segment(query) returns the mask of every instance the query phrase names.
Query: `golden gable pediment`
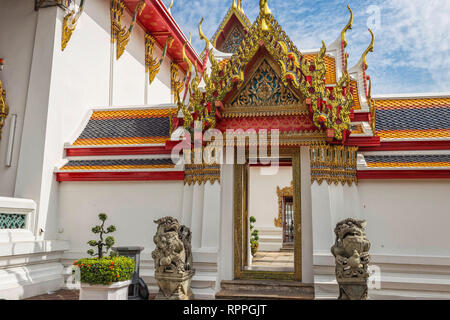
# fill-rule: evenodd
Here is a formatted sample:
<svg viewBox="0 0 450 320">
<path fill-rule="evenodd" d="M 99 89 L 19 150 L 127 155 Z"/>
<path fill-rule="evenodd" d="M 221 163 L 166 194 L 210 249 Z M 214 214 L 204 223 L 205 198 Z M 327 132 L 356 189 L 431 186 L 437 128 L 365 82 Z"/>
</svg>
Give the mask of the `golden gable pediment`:
<svg viewBox="0 0 450 320">
<path fill-rule="evenodd" d="M 270 116 L 307 114 L 308 112 L 306 105 L 302 96 L 298 91 L 285 85 L 280 76 L 279 66 L 269 57 L 265 56 L 255 63 L 247 74 L 247 78 L 239 90 L 229 98 L 225 106 L 224 117 Z"/>
</svg>

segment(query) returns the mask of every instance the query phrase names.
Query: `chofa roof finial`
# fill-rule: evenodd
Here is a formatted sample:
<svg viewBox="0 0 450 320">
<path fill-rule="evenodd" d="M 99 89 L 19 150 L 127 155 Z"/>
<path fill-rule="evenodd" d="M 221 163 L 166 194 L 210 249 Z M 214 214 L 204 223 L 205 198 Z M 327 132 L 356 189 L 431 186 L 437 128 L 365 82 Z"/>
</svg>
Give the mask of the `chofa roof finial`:
<svg viewBox="0 0 450 320">
<path fill-rule="evenodd" d="M 362 56 L 362 61 L 364 70 L 367 70 L 368 68 L 367 60 L 366 59 L 367 55 L 369 52 L 373 52 L 374 48 L 374 35 L 370 28 L 367 30 L 370 32 L 371 36 L 372 37 L 371 42 L 369 46 L 364 52 Z"/>
<path fill-rule="evenodd" d="M 349 21 L 343 30 L 341 34 L 341 38 L 343 43 L 344 50 L 345 49 L 348 43 L 346 37 L 346 32 L 351 29 L 352 29 L 353 21 L 353 13 L 350 7 L 348 5 L 347 7 L 350 12 L 350 17 Z"/>
</svg>

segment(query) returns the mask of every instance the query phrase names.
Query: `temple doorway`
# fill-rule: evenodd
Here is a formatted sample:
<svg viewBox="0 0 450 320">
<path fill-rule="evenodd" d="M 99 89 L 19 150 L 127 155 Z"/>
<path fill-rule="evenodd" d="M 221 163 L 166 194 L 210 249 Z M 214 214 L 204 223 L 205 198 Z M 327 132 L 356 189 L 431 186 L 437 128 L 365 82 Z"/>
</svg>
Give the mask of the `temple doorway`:
<svg viewBox="0 0 450 320">
<path fill-rule="evenodd" d="M 234 240 L 235 252 L 235 279 L 260 279 L 301 280 L 301 240 L 300 181 L 300 158 L 298 152 L 282 155 L 279 161 L 279 167 L 276 173 L 264 166 L 257 164 L 251 164 L 235 165 L 235 201 L 234 205 L 235 217 L 235 236 Z"/>
</svg>

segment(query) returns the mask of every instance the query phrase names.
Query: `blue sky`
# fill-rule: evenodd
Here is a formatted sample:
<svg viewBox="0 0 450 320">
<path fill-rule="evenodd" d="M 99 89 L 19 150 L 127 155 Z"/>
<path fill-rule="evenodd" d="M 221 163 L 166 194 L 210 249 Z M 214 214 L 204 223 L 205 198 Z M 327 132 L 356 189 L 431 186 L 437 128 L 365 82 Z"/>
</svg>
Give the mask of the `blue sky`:
<svg viewBox="0 0 450 320">
<path fill-rule="evenodd" d="M 350 0 L 346 1 L 334 0 L 269 0 L 269 5 L 275 17 L 300 50 L 320 48 L 322 39 L 328 45 L 338 38 L 342 29 L 347 23 L 349 15 L 346 7 L 348 3 L 354 12 L 353 30 L 347 31 L 349 59 L 349 66 L 353 66 L 358 61 L 370 42 L 370 35 L 367 30 L 370 25 L 375 33 L 375 51 L 368 55 L 368 74 L 372 77 L 374 95 L 401 93 L 450 92 L 450 0 Z M 231 5 L 232 0 L 175 0 L 171 13 L 187 36 L 192 32 L 192 42 L 199 53 L 205 45 L 199 38 L 197 27 L 200 20 L 204 16 L 203 30 L 208 37 L 212 36 Z M 259 13 L 259 0 L 243 0 L 245 12 L 252 23 Z M 169 6 L 170 0 L 163 0 Z"/>
</svg>

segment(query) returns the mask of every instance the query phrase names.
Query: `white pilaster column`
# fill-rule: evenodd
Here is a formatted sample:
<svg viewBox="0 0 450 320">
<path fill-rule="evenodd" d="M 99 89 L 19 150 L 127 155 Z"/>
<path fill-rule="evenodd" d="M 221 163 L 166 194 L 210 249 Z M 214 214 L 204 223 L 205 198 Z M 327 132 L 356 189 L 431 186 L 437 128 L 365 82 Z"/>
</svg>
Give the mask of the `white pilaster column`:
<svg viewBox="0 0 450 320">
<path fill-rule="evenodd" d="M 217 180 L 213 185 L 208 180 L 204 187 L 204 203 L 203 212 L 202 231 L 202 235 L 201 248 L 213 248 L 217 249 L 219 244 L 220 219 L 221 199 L 221 186 Z"/>
<path fill-rule="evenodd" d="M 195 186 L 186 184 L 184 185 L 183 196 L 183 204 L 182 211 L 181 224 L 186 226 L 190 228 L 192 228 L 192 215 L 193 197 L 193 193 L 194 187 Z"/>
<path fill-rule="evenodd" d="M 309 147 L 301 147 L 301 222 L 302 244 L 302 282 L 307 283 L 314 283 L 313 272 L 313 234 L 312 211 L 311 173 L 310 156 Z"/>
<path fill-rule="evenodd" d="M 52 134 L 58 131 L 58 125 L 49 126 L 55 117 L 60 119 L 60 108 L 51 103 L 51 85 L 54 57 L 54 52 L 57 48 L 56 33 L 57 28 L 58 8 L 54 7 L 39 10 L 38 17 L 28 91 L 20 152 L 14 197 L 33 199 L 37 204 L 37 223 L 34 232 L 38 239 L 48 238 L 49 234 L 40 233 L 39 230 L 48 231 L 54 227 L 47 218 L 49 207 L 54 208 L 57 198 L 53 173 L 55 163 L 53 156 Z M 50 201 L 50 193 L 53 193 L 52 198 L 52 205 Z"/>
<path fill-rule="evenodd" d="M 204 184 L 200 185 L 196 183 L 193 188 L 192 207 L 191 229 L 192 233 L 192 245 L 193 249 L 201 248 L 202 238 L 203 215 L 204 197 L 204 191 L 205 187 Z"/>
</svg>

